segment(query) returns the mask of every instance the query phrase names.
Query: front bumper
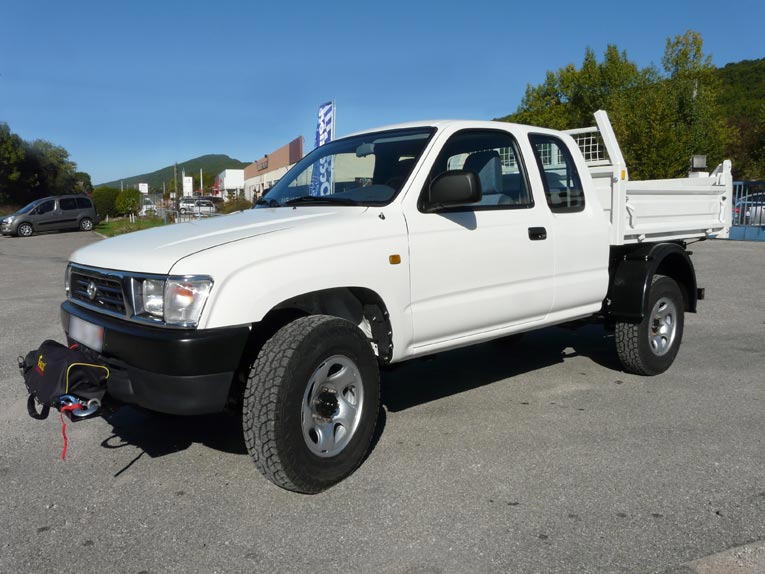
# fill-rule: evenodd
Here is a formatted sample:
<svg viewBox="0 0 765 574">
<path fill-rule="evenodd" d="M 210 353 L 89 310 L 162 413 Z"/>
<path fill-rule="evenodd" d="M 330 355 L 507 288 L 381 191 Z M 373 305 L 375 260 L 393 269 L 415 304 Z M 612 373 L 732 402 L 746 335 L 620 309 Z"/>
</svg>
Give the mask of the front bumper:
<svg viewBox="0 0 765 574">
<path fill-rule="evenodd" d="M 202 414 L 220 412 L 225 408 L 234 375 L 239 365 L 250 331 L 249 325 L 203 330 L 161 328 L 113 318 L 82 308 L 67 300 L 61 306 L 61 320 L 69 342 L 69 319 L 73 315 L 103 328 L 103 348 L 98 358 L 110 367 L 111 373 L 107 385 L 107 394 L 119 401 L 170 414 Z"/>
<path fill-rule="evenodd" d="M 0 233 L 5 234 L 15 234 L 15 226 L 16 228 L 15 221 L 14 223 L 4 224 L 0 224 Z"/>
</svg>

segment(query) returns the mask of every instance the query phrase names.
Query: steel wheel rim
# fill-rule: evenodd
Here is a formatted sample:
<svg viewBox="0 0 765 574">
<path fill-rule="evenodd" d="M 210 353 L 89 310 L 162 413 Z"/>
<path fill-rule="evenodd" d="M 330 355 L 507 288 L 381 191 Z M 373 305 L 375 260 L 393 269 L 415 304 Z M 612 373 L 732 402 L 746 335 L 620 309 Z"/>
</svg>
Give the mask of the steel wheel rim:
<svg viewBox="0 0 765 574">
<path fill-rule="evenodd" d="M 677 332 L 677 308 L 673 301 L 665 297 L 661 297 L 655 304 L 651 312 L 651 323 L 649 328 L 648 337 L 649 345 L 653 353 L 657 356 L 663 356 L 672 348 Z"/>
<path fill-rule="evenodd" d="M 304 394 L 301 410 L 301 422 L 304 440 L 309 450 L 314 454 L 323 458 L 335 456 L 347 447 L 358 429 L 363 409 L 364 389 L 361 374 L 355 362 L 343 355 L 335 355 L 328 358 L 320 364 L 309 378 Z"/>
<path fill-rule="evenodd" d="M 32 229 L 31 225 L 27 224 L 21 224 L 18 229 L 19 235 L 26 237 L 31 235 L 33 230 Z"/>
</svg>

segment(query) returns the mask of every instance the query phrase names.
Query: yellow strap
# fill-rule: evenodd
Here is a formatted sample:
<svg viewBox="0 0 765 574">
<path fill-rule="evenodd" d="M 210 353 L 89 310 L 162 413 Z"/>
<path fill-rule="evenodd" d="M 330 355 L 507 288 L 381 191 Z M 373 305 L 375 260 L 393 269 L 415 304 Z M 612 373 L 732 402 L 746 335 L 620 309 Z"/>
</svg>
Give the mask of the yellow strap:
<svg viewBox="0 0 765 574">
<path fill-rule="evenodd" d="M 108 368 L 102 365 L 91 364 L 83 363 L 71 363 L 67 369 L 66 376 L 66 385 L 64 394 L 68 394 L 69 380 L 69 373 L 72 367 L 76 366 L 80 366 L 98 368 L 104 369 L 106 372 L 106 377 L 107 381 L 110 375 L 110 372 Z"/>
</svg>

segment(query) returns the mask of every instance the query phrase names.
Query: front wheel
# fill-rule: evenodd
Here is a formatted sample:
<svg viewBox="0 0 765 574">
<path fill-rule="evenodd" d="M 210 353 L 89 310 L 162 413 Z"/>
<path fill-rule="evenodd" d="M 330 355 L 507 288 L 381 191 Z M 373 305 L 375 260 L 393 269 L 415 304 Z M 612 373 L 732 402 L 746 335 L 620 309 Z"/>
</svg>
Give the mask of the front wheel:
<svg viewBox="0 0 765 574">
<path fill-rule="evenodd" d="M 640 323 L 617 322 L 615 333 L 617 352 L 624 369 L 628 372 L 641 375 L 655 375 L 666 371 L 672 364 L 678 352 L 683 333 L 684 321 L 684 300 L 680 288 L 672 278 L 656 274 L 653 279 L 649 294 L 648 312 Z"/>
<path fill-rule="evenodd" d="M 348 321 L 331 316 L 317 315 L 298 319 L 283 327 L 265 344 L 251 367 L 245 390 L 243 409 L 243 432 L 248 451 L 261 473 L 281 488 L 304 493 L 317 493 L 339 482 L 354 472 L 366 455 L 374 433 L 380 404 L 379 376 L 376 358 L 367 339 L 360 329 Z"/>
<path fill-rule="evenodd" d="M 18 236 L 23 237 L 30 237 L 33 233 L 33 228 L 31 224 L 26 222 L 20 224 L 17 229 Z"/>
</svg>

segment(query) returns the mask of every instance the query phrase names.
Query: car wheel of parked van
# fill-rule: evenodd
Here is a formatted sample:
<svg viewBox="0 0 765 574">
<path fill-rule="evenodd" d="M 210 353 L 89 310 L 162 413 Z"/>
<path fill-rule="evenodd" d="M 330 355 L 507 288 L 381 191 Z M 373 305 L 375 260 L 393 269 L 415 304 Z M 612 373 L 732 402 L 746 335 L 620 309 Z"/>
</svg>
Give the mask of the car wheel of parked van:
<svg viewBox="0 0 765 574">
<path fill-rule="evenodd" d="M 22 223 L 17 227 L 17 232 L 18 236 L 23 237 L 30 237 L 33 233 L 33 226 L 29 223 Z"/>
<path fill-rule="evenodd" d="M 306 493 L 317 493 L 339 482 L 354 472 L 366 456 L 374 433 L 380 404 L 379 377 L 377 360 L 366 337 L 359 328 L 347 320 L 325 315 L 315 315 L 298 319 L 286 325 L 266 342 L 250 369 L 245 391 L 243 407 L 243 432 L 248 451 L 258 469 L 270 480 L 284 489 Z"/>
<path fill-rule="evenodd" d="M 81 231 L 89 231 L 93 229 L 93 222 L 90 218 L 84 217 L 80 222 L 79 227 Z"/>
<path fill-rule="evenodd" d="M 672 278 L 655 274 L 649 292 L 648 312 L 640 323 L 617 322 L 615 336 L 618 355 L 625 370 L 632 373 L 643 375 L 655 375 L 664 372 L 671 366 L 678 352 L 683 333 L 684 321 L 684 298 L 678 285 Z"/>
</svg>

